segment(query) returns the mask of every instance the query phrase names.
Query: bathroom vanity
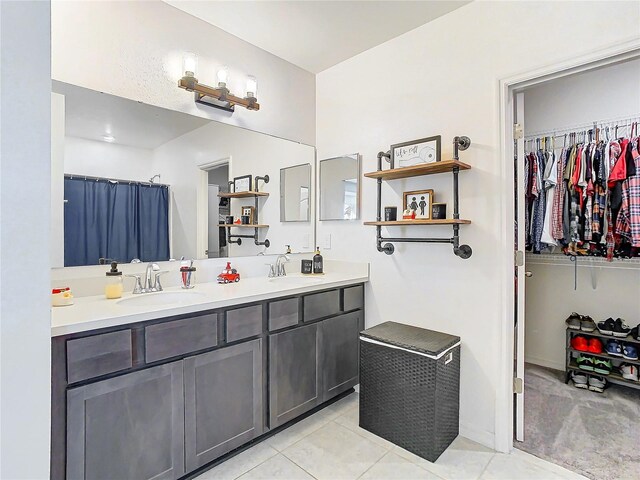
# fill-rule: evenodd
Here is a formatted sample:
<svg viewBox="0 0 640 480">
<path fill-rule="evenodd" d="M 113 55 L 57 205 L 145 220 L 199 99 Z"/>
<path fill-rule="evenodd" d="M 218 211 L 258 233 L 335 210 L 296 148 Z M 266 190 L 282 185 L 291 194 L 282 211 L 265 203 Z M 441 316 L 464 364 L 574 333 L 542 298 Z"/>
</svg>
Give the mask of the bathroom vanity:
<svg viewBox="0 0 640 480">
<path fill-rule="evenodd" d="M 291 421 L 348 390 L 358 383 L 358 334 L 364 327 L 364 278 L 328 278 L 320 283 L 298 284 L 293 277 L 278 284 L 263 278 L 248 279 L 235 286 L 200 285 L 195 288 L 204 294 L 181 303 L 148 308 L 104 301 L 102 310 L 95 309 L 100 299 L 80 301 L 68 310 L 55 310 L 52 344 L 52 478 L 169 479 L 180 478 Z M 122 309 L 120 316 L 108 313 Z M 242 295 L 242 285 L 249 294 Z"/>
</svg>

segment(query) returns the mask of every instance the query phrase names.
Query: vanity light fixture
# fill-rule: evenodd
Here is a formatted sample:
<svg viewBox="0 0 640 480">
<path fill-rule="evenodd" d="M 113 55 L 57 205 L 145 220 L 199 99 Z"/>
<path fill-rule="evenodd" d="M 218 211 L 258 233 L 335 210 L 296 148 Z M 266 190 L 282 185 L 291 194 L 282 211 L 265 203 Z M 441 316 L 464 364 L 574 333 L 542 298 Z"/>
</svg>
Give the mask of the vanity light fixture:
<svg viewBox="0 0 640 480">
<path fill-rule="evenodd" d="M 220 67 L 216 74 L 217 80 L 217 87 L 213 87 L 199 83 L 196 77 L 197 63 L 197 56 L 192 53 L 186 53 L 183 58 L 183 76 L 178 82 L 178 87 L 195 93 L 195 99 L 196 103 L 212 106 L 230 112 L 235 112 L 235 105 L 239 105 L 251 110 L 259 110 L 261 106 L 257 102 L 257 82 L 256 78 L 252 76 L 248 76 L 246 82 L 246 95 L 243 99 L 232 94 L 227 87 L 229 80 L 229 70 L 227 66 Z"/>
</svg>

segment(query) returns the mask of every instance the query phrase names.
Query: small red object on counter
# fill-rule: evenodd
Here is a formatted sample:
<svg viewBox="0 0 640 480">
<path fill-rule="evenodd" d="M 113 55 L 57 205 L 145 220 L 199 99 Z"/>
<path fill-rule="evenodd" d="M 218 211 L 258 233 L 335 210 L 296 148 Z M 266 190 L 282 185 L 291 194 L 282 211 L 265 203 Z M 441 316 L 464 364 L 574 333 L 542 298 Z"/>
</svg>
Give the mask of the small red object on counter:
<svg viewBox="0 0 640 480">
<path fill-rule="evenodd" d="M 226 266 L 222 273 L 218 275 L 217 280 L 218 283 L 222 283 L 227 284 L 232 282 L 236 283 L 240 281 L 240 275 L 236 269 L 232 268 L 229 261 Z"/>
</svg>

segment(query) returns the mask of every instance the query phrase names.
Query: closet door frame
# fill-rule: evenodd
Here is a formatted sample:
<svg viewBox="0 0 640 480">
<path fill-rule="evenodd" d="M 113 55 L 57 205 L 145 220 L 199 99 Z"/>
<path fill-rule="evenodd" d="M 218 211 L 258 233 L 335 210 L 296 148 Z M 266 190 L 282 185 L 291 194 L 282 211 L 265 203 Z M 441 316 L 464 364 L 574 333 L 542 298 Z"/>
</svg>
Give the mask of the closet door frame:
<svg viewBox="0 0 640 480">
<path fill-rule="evenodd" d="M 569 75 L 595 69 L 633 59 L 640 58 L 640 39 L 635 38 L 625 42 L 618 42 L 581 56 L 577 55 L 572 58 L 534 69 L 513 76 L 498 78 L 501 155 L 501 185 L 500 190 L 501 202 L 500 223 L 502 235 L 500 239 L 500 253 L 497 259 L 501 273 L 502 304 L 501 308 L 499 376 L 496 394 L 494 449 L 500 452 L 509 452 L 513 449 L 515 428 L 514 421 L 514 370 L 515 340 L 514 315 L 516 304 L 516 293 L 514 287 L 514 267 L 515 263 L 514 236 L 515 201 L 514 176 L 514 110 L 515 94 L 525 88 Z"/>
</svg>

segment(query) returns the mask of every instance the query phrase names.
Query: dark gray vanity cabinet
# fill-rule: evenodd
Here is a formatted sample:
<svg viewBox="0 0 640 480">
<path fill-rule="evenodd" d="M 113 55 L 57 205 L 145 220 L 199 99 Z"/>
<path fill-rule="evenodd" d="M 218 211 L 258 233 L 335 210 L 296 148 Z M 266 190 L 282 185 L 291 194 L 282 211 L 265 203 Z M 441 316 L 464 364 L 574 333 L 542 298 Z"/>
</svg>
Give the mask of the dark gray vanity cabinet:
<svg viewBox="0 0 640 480">
<path fill-rule="evenodd" d="M 184 456 L 184 410 L 183 365 L 181 361 L 158 366 L 68 390 L 67 395 L 67 480 L 86 479 L 149 479 L 160 480 L 177 478 L 185 473 Z"/>
<path fill-rule="evenodd" d="M 320 323 L 320 339 L 321 351 L 319 366 L 322 373 L 322 402 L 326 401 L 358 384 L 359 352 L 358 334 L 364 328 L 364 318 L 361 310 L 327 319 Z"/>
<path fill-rule="evenodd" d="M 269 363 L 270 428 L 275 428 L 304 413 L 321 403 L 319 359 L 320 345 L 319 324 L 312 324 L 269 336 Z"/>
<path fill-rule="evenodd" d="M 264 430 L 263 403 L 263 380 L 262 339 L 258 339 L 184 359 L 185 409 L 185 447 L 187 471 L 193 470 L 217 458 L 262 434 Z"/>
</svg>

